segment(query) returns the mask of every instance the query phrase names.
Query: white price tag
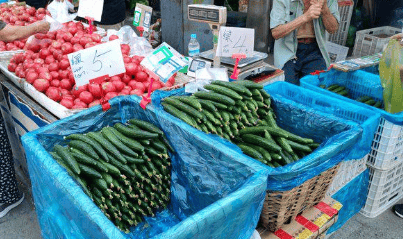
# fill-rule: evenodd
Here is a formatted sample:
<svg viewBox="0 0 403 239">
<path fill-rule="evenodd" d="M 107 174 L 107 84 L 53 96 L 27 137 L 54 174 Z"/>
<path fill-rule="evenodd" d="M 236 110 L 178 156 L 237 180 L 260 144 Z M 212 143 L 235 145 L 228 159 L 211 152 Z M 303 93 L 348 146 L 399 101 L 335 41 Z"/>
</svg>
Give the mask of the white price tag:
<svg viewBox="0 0 403 239">
<path fill-rule="evenodd" d="M 77 87 L 88 84 L 90 80 L 106 75 L 111 76 L 123 73 L 125 72 L 125 68 L 119 40 L 114 40 L 109 42 L 69 54 L 68 58 L 73 72 Z"/>
<path fill-rule="evenodd" d="M 245 54 L 247 57 L 251 57 L 253 55 L 254 47 L 254 36 L 255 32 L 254 29 L 245 28 L 227 27 L 224 26 L 220 28 L 217 50 L 216 55 L 223 57 L 232 57 L 233 54 L 240 53 Z"/>
<path fill-rule="evenodd" d="M 80 0 L 79 2 L 79 6 L 77 14 L 78 16 L 83 18 L 88 17 L 94 18 L 94 20 L 100 22 L 101 20 L 102 15 L 103 11 L 104 0 Z"/>
</svg>

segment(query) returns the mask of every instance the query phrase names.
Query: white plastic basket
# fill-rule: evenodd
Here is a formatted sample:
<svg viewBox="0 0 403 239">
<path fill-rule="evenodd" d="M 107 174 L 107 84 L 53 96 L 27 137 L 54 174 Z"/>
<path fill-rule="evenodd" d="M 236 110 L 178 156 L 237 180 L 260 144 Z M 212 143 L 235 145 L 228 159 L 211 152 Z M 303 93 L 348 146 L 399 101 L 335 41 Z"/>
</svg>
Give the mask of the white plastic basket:
<svg viewBox="0 0 403 239">
<path fill-rule="evenodd" d="M 332 34 L 329 34 L 328 41 L 344 46 L 346 44 L 348 32 L 353 11 L 354 7 L 354 1 L 350 0 L 344 0 L 340 1 L 340 0 L 338 2 L 338 9 L 340 14 L 340 18 L 339 27 L 336 33 Z"/>
<path fill-rule="evenodd" d="M 367 217 L 372 218 L 376 217 L 392 206 L 403 197 L 403 161 L 394 168 L 387 170 L 380 170 L 375 168 L 369 167 L 370 171 L 370 181 L 368 194 L 366 203 L 360 212 L 363 215 Z"/>
<path fill-rule="evenodd" d="M 388 26 L 383 26 L 385 27 L 381 27 L 364 30 L 359 31 L 356 33 L 356 37 L 353 54 L 354 57 L 358 57 L 371 55 L 377 53 L 382 52 L 385 47 L 389 41 L 390 37 L 398 33 L 401 33 L 401 29 Z"/>
<path fill-rule="evenodd" d="M 403 127 L 392 123 L 388 121 L 383 118 L 382 117 L 377 130 L 375 134 L 372 144 L 372 148 L 370 153 L 368 157 L 368 165 L 374 168 L 381 170 L 387 170 L 395 167 L 395 166 L 403 161 Z"/>
<path fill-rule="evenodd" d="M 351 181 L 356 177 L 366 170 L 366 163 L 368 155 L 367 155 L 361 159 L 357 160 L 351 160 L 342 162 L 337 173 L 330 186 L 326 194 L 328 196 L 332 196 Z"/>
</svg>

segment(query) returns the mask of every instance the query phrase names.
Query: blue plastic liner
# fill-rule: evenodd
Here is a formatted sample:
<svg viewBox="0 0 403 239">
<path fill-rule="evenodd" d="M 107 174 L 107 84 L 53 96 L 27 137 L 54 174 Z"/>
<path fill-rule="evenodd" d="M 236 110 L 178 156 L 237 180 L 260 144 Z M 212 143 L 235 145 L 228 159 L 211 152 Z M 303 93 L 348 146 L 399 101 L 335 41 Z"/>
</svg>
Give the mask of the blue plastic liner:
<svg viewBox="0 0 403 239">
<path fill-rule="evenodd" d="M 213 134 L 207 134 L 198 130 L 167 113 L 166 118 L 172 117 L 181 122 L 187 128 L 199 137 L 212 142 L 226 152 L 237 153 L 236 159 L 258 163 L 269 170 L 267 189 L 279 191 L 287 191 L 297 186 L 327 170 L 346 159 L 357 142 L 361 139 L 362 129 L 357 123 L 333 116 L 329 114 L 312 109 L 282 97 L 272 96 L 272 106 L 277 117 L 277 122 L 280 127 L 300 136 L 312 138 L 316 142 L 321 142 L 321 146 L 312 153 L 296 162 L 294 162 L 283 167 L 273 168 L 263 164 L 256 160 L 244 154 L 236 145 Z M 171 92 L 155 91 L 152 96 L 153 104 L 163 110 L 161 100 L 166 97 L 172 95 L 185 95 L 184 89 L 179 89 Z"/>
<path fill-rule="evenodd" d="M 343 206 L 339 213 L 338 221 L 327 231 L 327 234 L 333 233 L 339 229 L 350 219 L 360 211 L 365 204 L 367 198 L 369 182 L 369 168 L 355 178 L 342 188 L 335 194 L 331 197 L 341 203 Z"/>
<path fill-rule="evenodd" d="M 353 100 L 365 95 L 371 96 L 373 98 L 377 101 L 383 102 L 383 88 L 381 84 L 381 80 L 379 75 L 374 74 L 360 70 L 352 72 L 344 72 L 333 70 L 313 76 L 312 75 L 306 76 L 301 79 L 300 84 L 302 87 L 316 91 L 323 94 L 349 102 L 353 103 L 362 107 L 373 110 L 379 113 L 387 120 L 398 125 L 403 125 L 403 112 L 393 114 L 385 111 L 385 110 L 376 108 L 357 101 Z M 333 84 L 338 84 L 347 88 L 352 99 L 340 95 L 319 87 L 322 84 L 327 87 Z"/>
<path fill-rule="evenodd" d="M 346 159 L 360 159 L 366 156 L 370 151 L 372 142 L 380 120 L 381 115 L 375 111 L 347 102 L 324 95 L 311 90 L 296 86 L 286 82 L 277 82 L 264 87 L 267 92 L 276 98 L 281 99 L 283 98 L 291 100 L 310 108 L 324 112 L 338 117 L 356 122 L 363 128 L 363 133 L 360 140 L 351 151 Z"/>
<path fill-rule="evenodd" d="M 112 108 L 104 113 L 99 105 L 46 126 L 23 136 L 22 140 L 26 153 L 37 214 L 44 238 L 187 238 L 250 238 L 257 224 L 263 204 L 267 182 L 267 171 L 259 164 L 243 158 L 239 159 L 230 152 L 222 150 L 212 143 L 190 132 L 177 120 L 166 118 L 166 114 L 150 106 L 145 111 L 139 107 L 140 99 L 137 97 L 128 98 L 116 97 L 110 101 Z M 163 129 L 177 153 L 171 156 L 172 166 L 171 202 L 167 209 L 159 213 L 153 218 L 146 218 L 145 222 L 132 229 L 130 234 L 125 234 L 113 225 L 61 166 L 48 153 L 55 143 L 60 143 L 64 136 L 74 133 L 82 133 L 98 130 L 105 126 L 126 121 L 131 118 L 138 118 L 152 123 Z"/>
</svg>

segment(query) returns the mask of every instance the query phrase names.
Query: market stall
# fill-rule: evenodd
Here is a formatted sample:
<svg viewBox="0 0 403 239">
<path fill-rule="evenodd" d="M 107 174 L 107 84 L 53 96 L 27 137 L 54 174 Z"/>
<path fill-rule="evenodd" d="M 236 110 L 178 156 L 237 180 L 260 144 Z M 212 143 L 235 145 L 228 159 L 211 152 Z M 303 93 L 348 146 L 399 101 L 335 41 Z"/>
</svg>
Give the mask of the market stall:
<svg viewBox="0 0 403 239">
<path fill-rule="evenodd" d="M 386 40 L 357 35 L 355 58 L 335 63 L 331 69 L 301 78 L 301 87 L 284 82 L 284 72 L 268 63 L 268 53 L 255 51 L 254 29 L 226 27 L 227 8 L 219 6 L 193 5 L 182 1 L 181 12 L 186 11 L 186 22 L 198 22 L 195 26 L 207 23 L 216 40 L 203 41 L 202 53 L 193 35 L 186 54 L 183 38 L 179 46 L 165 42 L 157 46 L 152 45 L 146 37 L 138 36 L 130 25 L 107 31 L 92 25 L 92 18 L 87 18 L 88 24 L 73 20 L 68 20 L 46 34 L 37 34 L 29 39 L 0 46 L 0 92 L 1 108 L 16 162 L 30 179 L 38 219 L 44 238 L 250 238 L 290 238 L 323 238 L 338 230 L 353 216 L 359 212 L 368 217 L 376 217 L 403 197 L 402 174 L 401 113 L 385 111 L 392 103 L 394 91 L 385 99 L 386 88 L 382 74 L 393 71 L 389 61 L 395 61 L 380 54 Z M 36 10 L 26 6 L 2 4 L 0 12 L 7 13 L 11 24 L 35 22 L 51 15 L 44 9 Z M 352 1 L 344 1 L 338 5 L 343 10 L 345 27 L 331 36 L 331 40 L 343 45 L 347 42 L 346 28 L 350 23 L 353 5 Z M 141 32 L 150 26 L 150 8 L 139 5 L 135 10 L 134 24 Z M 19 11 L 26 11 L 30 16 L 21 17 Z M 175 29 L 186 35 L 190 30 Z M 369 38 L 376 47 L 367 45 Z M 179 38 L 171 31 L 170 38 Z M 236 46 L 243 39 L 242 47 Z M 394 34 L 398 30 L 388 29 Z"/>
</svg>

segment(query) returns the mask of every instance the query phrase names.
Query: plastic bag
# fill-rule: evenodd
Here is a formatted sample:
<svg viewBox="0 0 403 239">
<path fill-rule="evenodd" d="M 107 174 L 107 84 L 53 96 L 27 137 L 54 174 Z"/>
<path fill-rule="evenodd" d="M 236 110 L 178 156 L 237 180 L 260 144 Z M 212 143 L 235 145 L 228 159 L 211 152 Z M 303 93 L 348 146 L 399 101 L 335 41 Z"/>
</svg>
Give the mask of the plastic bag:
<svg viewBox="0 0 403 239">
<path fill-rule="evenodd" d="M 127 44 L 129 45 L 131 49 L 130 51 L 130 55 L 145 56 L 149 54 L 153 51 L 153 49 L 151 45 L 146 38 L 137 36 L 137 35 L 134 31 L 130 26 L 124 26 L 118 31 L 111 29 L 107 30 L 107 35 L 101 40 L 104 41 L 109 41 L 109 37 L 112 35 L 116 35 L 120 38 L 121 44 Z"/>
<path fill-rule="evenodd" d="M 380 72 L 381 83 L 384 89 L 383 94 L 384 103 L 385 107 L 385 111 L 392 113 L 397 113 L 403 111 L 403 86 L 402 82 L 403 80 L 403 48 L 397 40 L 390 40 L 388 46 L 384 52 L 380 64 L 379 68 Z"/>
<path fill-rule="evenodd" d="M 61 23 L 63 23 L 71 21 L 78 15 L 76 14 L 69 14 L 69 9 L 74 9 L 74 6 L 68 1 L 67 0 L 61 1 L 54 0 L 48 5 L 47 9 L 51 14 L 52 17 L 57 21 Z"/>
<path fill-rule="evenodd" d="M 56 31 L 63 28 L 64 27 L 63 24 L 57 21 L 51 17 L 47 15 L 46 14 L 45 20 L 50 23 L 50 27 L 49 31 L 52 32 L 52 31 Z"/>
</svg>

